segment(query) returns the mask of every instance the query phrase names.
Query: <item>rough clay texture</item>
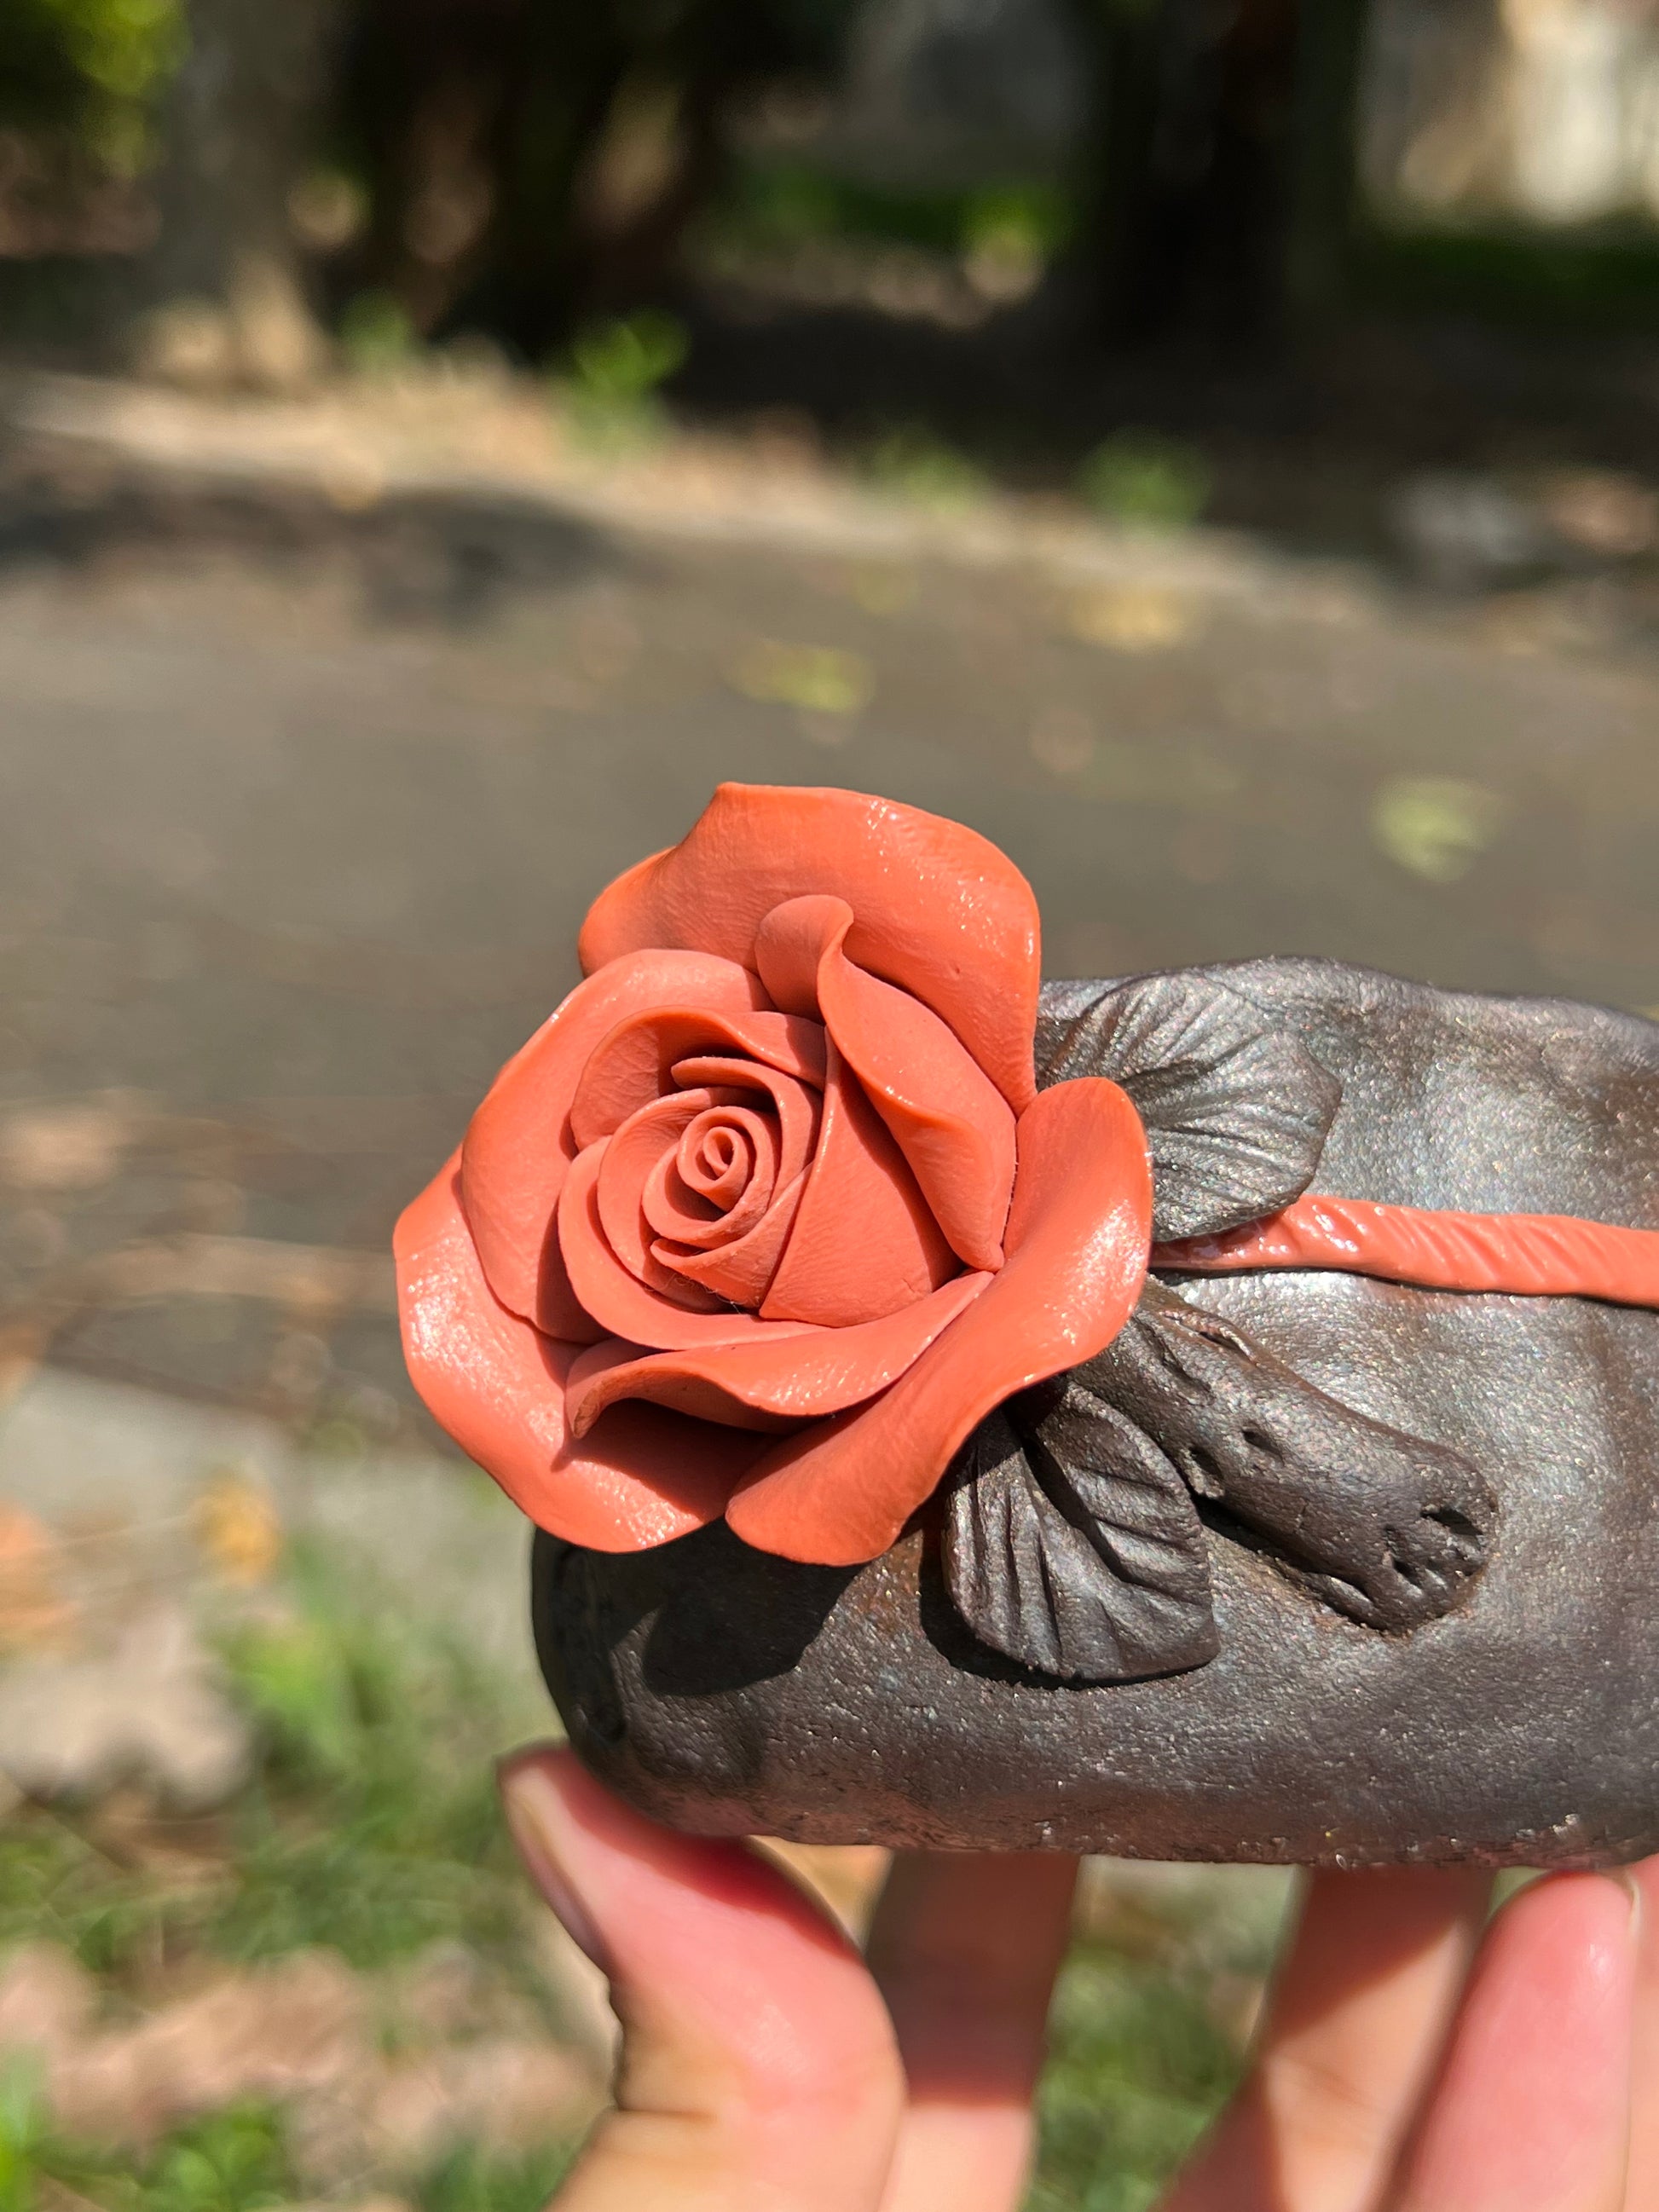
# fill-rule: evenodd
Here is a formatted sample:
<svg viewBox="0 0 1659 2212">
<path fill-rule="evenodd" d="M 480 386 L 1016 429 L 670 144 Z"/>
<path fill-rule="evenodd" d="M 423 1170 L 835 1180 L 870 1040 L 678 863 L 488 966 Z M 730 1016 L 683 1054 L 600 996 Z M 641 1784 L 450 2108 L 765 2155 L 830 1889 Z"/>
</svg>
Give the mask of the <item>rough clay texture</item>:
<svg viewBox="0 0 1659 2212">
<path fill-rule="evenodd" d="M 595 1771 L 653 1816 L 703 1832 L 774 1832 L 805 1840 L 1352 1865 L 1410 1862 L 1574 1865 L 1630 1858 L 1659 1847 L 1659 1314 L 1577 1301 L 1443 1295 L 1340 1274 L 1285 1273 L 1185 1282 L 1183 1294 L 1236 1322 L 1310 1382 L 1359 1412 L 1461 1450 L 1487 1475 L 1499 1503 L 1489 1564 L 1459 1610 L 1401 1634 L 1344 1619 L 1250 1547 L 1211 1536 L 1219 1652 L 1206 1666 L 1150 1681 L 1071 1687 L 1030 1675 L 972 1640 L 945 1596 L 935 1527 L 916 1529 L 862 1569 L 807 1568 L 749 1550 L 718 1525 L 656 1551 L 616 1558 L 539 1540 L 534 1572 L 538 1647 L 573 1741 Z M 1659 1025 L 1564 1002 L 1460 996 L 1327 963 L 1267 960 L 1209 970 L 1297 1029 L 1345 1091 L 1317 1178 L 1328 1193 L 1431 1207 L 1566 1213 L 1659 1228 Z M 1075 1010 L 1099 985 L 1048 988 L 1046 1018 Z"/>
</svg>

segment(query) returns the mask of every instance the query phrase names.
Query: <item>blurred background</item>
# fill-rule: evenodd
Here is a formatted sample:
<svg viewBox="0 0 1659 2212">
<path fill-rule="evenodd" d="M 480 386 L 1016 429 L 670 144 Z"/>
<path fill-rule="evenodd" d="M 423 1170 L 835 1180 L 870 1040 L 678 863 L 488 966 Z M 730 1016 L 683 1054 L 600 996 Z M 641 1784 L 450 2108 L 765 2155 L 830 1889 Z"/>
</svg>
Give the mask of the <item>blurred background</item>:
<svg viewBox="0 0 1659 2212">
<path fill-rule="evenodd" d="M 444 1158 L 495 1069 L 572 982 L 578 919 L 614 872 L 684 832 L 718 778 L 852 784 L 957 816 L 1001 842 L 1039 890 L 1049 975 L 1098 975 L 1267 951 L 1326 953 L 1463 985 L 1659 1007 L 1659 8 L 1653 0 L 6 0 L 0 28 L 0 2212 L 246 2212 L 276 2205 L 535 2212 L 603 2090 L 609 2030 L 592 1980 L 512 1874 L 489 1789 L 489 1754 L 549 1723 L 521 1621 L 525 1530 L 423 1420 L 400 1373 L 386 1244 L 397 1209 Z M 1290 1890 L 1278 1874 L 1091 1865 L 1057 2014 L 1033 2212 L 1137 2212 L 1234 2079 Z M 794 1855 L 855 1923 L 880 1855 Z"/>
</svg>

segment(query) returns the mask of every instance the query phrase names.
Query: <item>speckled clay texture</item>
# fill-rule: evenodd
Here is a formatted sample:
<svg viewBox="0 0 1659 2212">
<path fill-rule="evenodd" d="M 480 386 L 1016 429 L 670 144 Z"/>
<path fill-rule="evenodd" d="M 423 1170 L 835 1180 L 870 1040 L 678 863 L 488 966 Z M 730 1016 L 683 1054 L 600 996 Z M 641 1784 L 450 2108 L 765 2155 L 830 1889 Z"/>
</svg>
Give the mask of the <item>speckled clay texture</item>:
<svg viewBox="0 0 1659 2212">
<path fill-rule="evenodd" d="M 860 1568 L 811 1567 L 749 1549 L 722 1525 L 626 1557 L 538 1541 L 534 1597 L 543 1664 L 575 1743 L 596 1771 L 653 1815 L 705 1832 L 774 1832 L 803 1839 L 1351 1865 L 1413 1862 L 1573 1865 L 1632 1858 L 1659 1845 L 1659 1313 L 1578 1299 L 1446 1293 L 1344 1274 L 1291 1271 L 1166 1280 L 1351 1409 L 1462 1455 L 1496 1500 L 1483 1571 L 1443 1616 L 1391 1631 L 1344 1616 L 1294 1576 L 1295 1559 L 1219 1515 L 1206 1530 L 1218 1646 L 1208 1662 L 1152 1680 L 1070 1686 L 1027 1672 L 973 1638 L 947 1599 L 939 1556 L 939 1499 L 885 1555 Z M 1343 1088 L 1317 1176 L 1322 1192 L 1417 1207 L 1567 1214 L 1638 1228 L 1659 1229 L 1659 1026 L 1574 1004 L 1455 995 L 1331 963 L 1284 960 L 1206 970 L 1296 1033 Z M 1106 985 L 1046 989 L 1038 1059 L 1065 1023 Z"/>
</svg>

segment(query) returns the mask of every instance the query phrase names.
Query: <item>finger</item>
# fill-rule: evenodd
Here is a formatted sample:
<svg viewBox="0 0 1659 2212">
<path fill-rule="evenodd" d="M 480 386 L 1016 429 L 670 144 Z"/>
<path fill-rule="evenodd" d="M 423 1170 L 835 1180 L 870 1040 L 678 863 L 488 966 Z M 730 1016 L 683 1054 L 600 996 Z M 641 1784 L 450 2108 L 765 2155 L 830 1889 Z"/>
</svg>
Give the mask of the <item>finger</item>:
<svg viewBox="0 0 1659 2212">
<path fill-rule="evenodd" d="M 1075 1857 L 1054 1854 L 928 1854 L 895 1859 L 872 1923 L 866 1955 L 893 2020 L 909 2087 L 909 2102 L 884 2212 L 1012 2212 L 1022 2200 L 1031 2143 L 1030 2101 L 1045 2051 L 1046 2021 L 1055 1976 L 1065 1954 L 1077 1868 Z"/>
<path fill-rule="evenodd" d="M 1628 1870 L 1641 1894 L 1632 2075 L 1632 2102 L 1626 2212 L 1659 2212 L 1659 1858 L 1650 1858 Z"/>
<path fill-rule="evenodd" d="M 1385 2187 L 1441 2051 L 1484 1917 L 1491 1878 L 1473 1870 L 1388 1869 L 1315 1874 L 1309 1885 L 1296 1933 L 1277 1975 L 1247 2080 L 1174 2188 L 1164 2212 L 1371 2212 Z"/>
<path fill-rule="evenodd" d="M 623 2034 L 613 2109 L 600 2119 L 556 2202 L 562 2212 L 875 2212 L 891 2160 L 902 2106 L 902 2076 L 886 2012 L 855 1950 L 778 1868 L 738 1844 L 684 1838 L 654 1826 L 616 1801 L 564 1751 L 539 1747 L 505 1763 L 501 1780 L 508 1824 L 534 1881 L 570 1932 L 606 1973 Z"/>
<path fill-rule="evenodd" d="M 1588 1874 L 1551 1876 L 1519 1893 L 1494 1919 L 1477 1957 L 1430 2103 L 1394 2205 L 1396 2212 L 1622 2212 L 1628 2135 L 1630 2065 L 1639 1937 L 1635 1886 L 1623 1879 Z"/>
</svg>

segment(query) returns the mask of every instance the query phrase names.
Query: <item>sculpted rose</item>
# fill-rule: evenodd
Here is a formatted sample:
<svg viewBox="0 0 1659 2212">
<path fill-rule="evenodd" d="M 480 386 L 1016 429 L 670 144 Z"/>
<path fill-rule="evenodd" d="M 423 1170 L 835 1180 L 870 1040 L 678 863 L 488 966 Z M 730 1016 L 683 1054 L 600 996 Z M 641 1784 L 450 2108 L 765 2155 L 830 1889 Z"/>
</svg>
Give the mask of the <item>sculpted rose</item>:
<svg viewBox="0 0 1659 2212">
<path fill-rule="evenodd" d="M 1032 1051 L 1039 975 L 1037 908 L 1027 883 L 999 850 L 968 830 L 895 803 L 844 792 L 723 786 L 683 843 L 635 866 L 600 895 L 580 934 L 586 978 L 495 1079 L 453 1158 L 398 1226 L 399 1291 L 410 1371 L 434 1417 L 539 1525 L 571 1541 L 612 1552 L 657 1546 L 723 1515 L 750 1545 L 800 1560 L 852 1565 L 889 1547 L 981 1419 L 1010 1394 L 1092 1357 L 1122 1328 L 1146 1276 L 1152 1182 L 1142 1127 L 1121 1090 L 1096 1078 L 1035 1090 Z"/>
</svg>

